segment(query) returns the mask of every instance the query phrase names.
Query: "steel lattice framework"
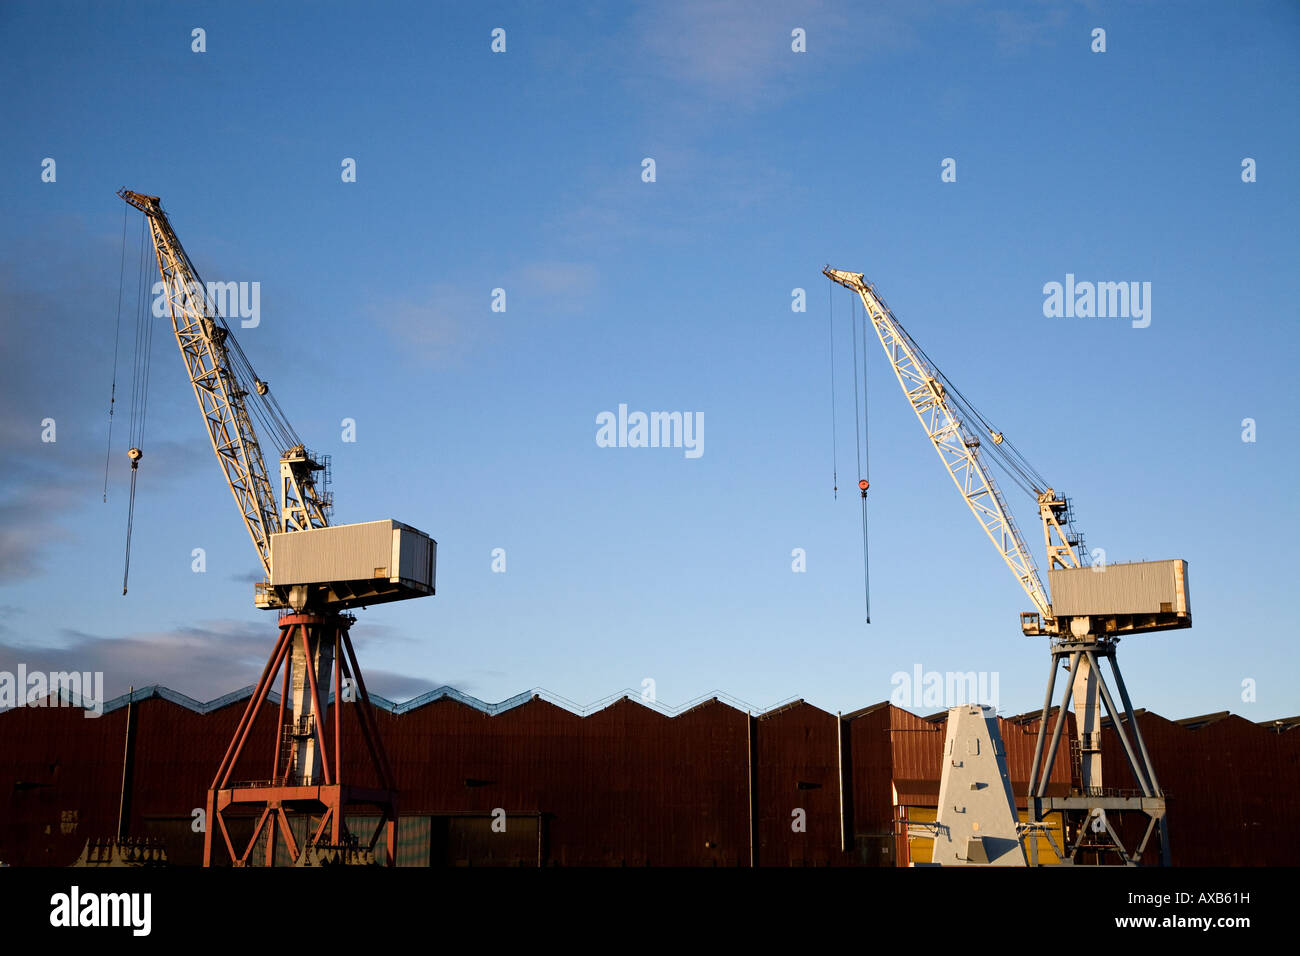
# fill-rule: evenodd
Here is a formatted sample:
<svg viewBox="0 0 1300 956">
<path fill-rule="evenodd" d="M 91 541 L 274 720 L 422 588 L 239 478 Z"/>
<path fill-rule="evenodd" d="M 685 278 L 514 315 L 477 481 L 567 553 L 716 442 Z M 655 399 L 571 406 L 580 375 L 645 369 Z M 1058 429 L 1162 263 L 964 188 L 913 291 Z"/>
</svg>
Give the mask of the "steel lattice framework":
<svg viewBox="0 0 1300 956">
<path fill-rule="evenodd" d="M 281 475 L 283 514 L 278 506 L 245 399 L 250 393 L 235 368 L 226 340 L 233 339 L 229 327 L 207 294 L 205 286 L 171 226 L 158 198 L 123 189 L 118 196 L 146 214 L 174 332 L 213 448 L 266 574 L 270 576 L 270 536 L 283 530 L 300 530 L 328 526 L 327 509 L 316 492 L 310 473 L 320 468 L 298 443 L 282 457 Z M 251 385 L 259 396 L 266 396 L 270 388 L 254 375 Z"/>
<path fill-rule="evenodd" d="M 945 388 L 901 325 L 860 273 L 852 273 L 826 268 L 823 274 L 859 295 L 901 386 L 928 437 L 973 514 L 1046 623 L 1052 619 L 1050 604 L 1035 562 L 998 489 L 990 477 L 979 455 L 980 438 L 964 425 L 946 398 Z"/>
</svg>

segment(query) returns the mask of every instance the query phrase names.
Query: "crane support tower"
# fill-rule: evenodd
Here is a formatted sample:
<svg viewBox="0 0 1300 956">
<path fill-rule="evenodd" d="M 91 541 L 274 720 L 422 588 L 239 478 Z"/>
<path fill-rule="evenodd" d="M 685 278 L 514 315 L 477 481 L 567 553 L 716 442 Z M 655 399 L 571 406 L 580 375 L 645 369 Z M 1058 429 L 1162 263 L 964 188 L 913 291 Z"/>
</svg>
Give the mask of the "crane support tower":
<svg viewBox="0 0 1300 956">
<path fill-rule="evenodd" d="M 996 715 L 992 707 L 974 703 L 950 708 L 947 715 L 943 765 L 933 839 L 932 864 L 942 866 L 965 865 L 1024 866 L 1026 861 L 1013 793 Z"/>
<path fill-rule="evenodd" d="M 280 611 L 279 637 L 208 792 L 203 865 L 214 866 L 214 834 L 234 866 L 248 865 L 260 839 L 265 839 L 265 865 L 273 865 L 281 837 L 293 863 L 371 859 L 382 833 L 388 865 L 394 864 L 397 786 L 349 635 L 353 608 L 435 594 L 436 541 L 411 526 L 389 520 L 331 526 L 332 497 L 326 490 L 329 459 L 313 454 L 298 437 L 263 379 L 257 376 L 174 231 L 158 197 L 122 189 L 117 195 L 146 216 L 176 339 L 216 458 L 256 551 L 265 579 L 254 586 L 254 606 Z M 245 780 L 237 776 L 258 716 L 282 673 L 271 773 Z M 360 785 L 342 767 L 343 710 L 353 711 L 370 759 L 373 782 Z M 345 812 L 356 805 L 378 808 L 381 821 L 365 843 L 348 831 Z M 277 501 L 252 419 L 256 416 L 280 450 Z M 291 828 L 289 813 L 306 814 L 315 819 L 314 830 L 301 847 Z M 248 841 L 233 842 L 230 821 L 254 821 Z M 137 467 L 142 453 L 131 449 L 132 467 Z"/>
<path fill-rule="evenodd" d="M 1185 560 L 1087 565 L 1082 536 L 1073 531 L 1070 501 L 1053 489 L 935 366 L 897 320 L 878 292 L 861 274 L 826 268 L 822 273 L 859 296 L 903 392 L 967 506 L 1028 597 L 1033 609 L 1020 614 L 1021 633 L 1050 639 L 1051 665 L 1027 795 L 1030 826 L 1037 824 L 1049 812 L 1063 812 L 1073 843 L 1056 853 L 1062 862 L 1079 862 L 1081 853 L 1130 865 L 1140 861 L 1154 831 L 1158 829 L 1163 864 L 1170 862 L 1165 802 L 1116 659 L 1116 645 L 1123 636 L 1192 626 Z M 1051 599 L 1009 508 L 986 464 L 985 442 L 992 457 L 1036 500 L 1047 554 Z M 1071 701 L 1075 712 L 1078 780 L 1066 796 L 1048 796 L 1049 777 Z M 1102 786 L 1101 721 L 1104 706 L 1139 790 L 1134 792 Z M 1147 816 L 1147 828 L 1130 850 L 1106 813 L 1136 811 Z M 1058 670 L 1069 674 L 1048 739 L 1050 711 Z M 1117 701 L 1101 671 L 1101 661 L 1108 661 L 1119 697 Z M 1037 864 L 1037 840 L 1030 841 L 1030 864 Z"/>
</svg>

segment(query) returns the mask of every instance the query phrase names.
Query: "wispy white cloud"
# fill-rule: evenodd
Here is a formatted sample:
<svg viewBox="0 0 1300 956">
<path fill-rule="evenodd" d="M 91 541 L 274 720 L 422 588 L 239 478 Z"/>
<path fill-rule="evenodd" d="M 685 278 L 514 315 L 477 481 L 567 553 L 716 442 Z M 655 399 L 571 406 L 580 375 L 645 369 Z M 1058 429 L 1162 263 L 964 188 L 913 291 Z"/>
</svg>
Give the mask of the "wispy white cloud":
<svg viewBox="0 0 1300 956">
<path fill-rule="evenodd" d="M 823 22 L 824 4 L 813 2 L 783 4 L 737 0 L 691 0 L 645 6 L 633 23 L 642 48 L 659 80 L 689 86 L 697 95 L 749 109 L 760 107 L 789 83 L 801 66 L 800 55 L 791 51 L 792 30 L 799 27 L 816 35 Z"/>
<path fill-rule="evenodd" d="M 1014 52 L 1038 45 L 1057 42 L 1066 24 L 1074 14 L 1073 4 L 1056 0 L 1037 0 L 1037 2 L 992 11 L 990 15 L 994 27 L 996 40 L 1000 52 L 1007 53 Z M 1090 36 L 1090 31 L 1079 35 L 1079 44 L 1085 44 Z"/>
<path fill-rule="evenodd" d="M 700 109 L 710 110 L 719 105 L 748 112 L 768 108 L 792 96 L 815 88 L 819 78 L 846 60 L 914 44 L 916 38 L 915 23 L 934 14 L 936 4 L 931 0 L 892 4 L 833 3 L 828 0 L 672 0 L 644 6 L 630 23 L 639 48 L 649 67 L 641 91 L 649 95 L 688 95 Z M 804 53 L 793 50 L 794 30 L 803 30 Z"/>
<path fill-rule="evenodd" d="M 481 337 L 490 315 L 490 289 L 484 288 L 471 292 L 466 288 L 440 282 L 425 291 L 376 305 L 372 317 L 408 354 L 435 365 L 454 365 L 463 359 L 473 343 Z"/>
<path fill-rule="evenodd" d="M 599 289 L 599 273 L 587 263 L 547 260 L 524 262 L 473 288 L 465 284 L 440 283 L 375 306 L 371 318 L 414 358 L 439 367 L 459 365 L 475 349 L 498 336 L 501 323 L 492 321 L 501 315 L 492 311 L 493 289 L 504 289 L 507 315 L 560 312 L 567 315 L 583 310 Z"/>
<path fill-rule="evenodd" d="M 589 264 L 561 262 L 539 262 L 526 265 L 519 272 L 522 287 L 525 293 L 535 296 L 548 305 L 554 305 L 559 300 L 585 300 L 594 292 L 598 278 L 597 270 Z"/>
<path fill-rule="evenodd" d="M 967 24 L 973 43 L 988 43 L 990 34 L 1002 54 L 1056 40 L 1075 13 L 1092 5 L 1074 0 L 1040 0 L 990 7 L 957 0 L 901 0 L 866 4 L 825 0 L 671 0 L 644 5 L 630 21 L 633 43 L 649 69 L 635 75 L 634 84 L 648 100 L 670 100 L 673 110 L 716 117 L 719 106 L 750 113 L 778 105 L 791 97 L 818 91 L 822 77 L 850 62 L 873 63 L 896 53 L 921 48 L 935 23 Z M 792 30 L 805 30 L 806 53 L 792 51 Z"/>
</svg>

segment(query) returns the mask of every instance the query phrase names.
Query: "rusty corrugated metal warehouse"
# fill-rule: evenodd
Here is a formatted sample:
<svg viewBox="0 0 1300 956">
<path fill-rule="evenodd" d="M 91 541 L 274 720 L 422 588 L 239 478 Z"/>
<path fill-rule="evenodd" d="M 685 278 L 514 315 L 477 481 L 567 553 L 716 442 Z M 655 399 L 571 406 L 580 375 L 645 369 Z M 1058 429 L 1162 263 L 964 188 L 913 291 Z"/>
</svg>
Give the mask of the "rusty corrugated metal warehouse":
<svg viewBox="0 0 1300 956">
<path fill-rule="evenodd" d="M 586 716 L 530 692 L 491 706 L 444 687 L 402 705 L 376 699 L 380 730 L 400 785 L 398 865 L 715 866 L 892 866 L 928 860 L 926 830 L 908 823 L 934 819 L 946 715 L 922 718 L 884 702 L 840 717 L 798 700 L 757 717 L 714 697 L 671 717 L 631 698 L 620 698 Z M 109 703 L 96 720 L 71 707 L 20 707 L 0 714 L 0 783 L 5 793 L 0 832 L 0 862 L 18 866 L 71 864 L 89 839 L 113 837 L 122 809 L 130 836 L 163 838 L 172 865 L 199 865 L 203 839 L 194 821 L 252 689 L 248 688 L 204 705 L 156 686 Z M 1300 856 L 1300 822 L 1277 798 L 1300 791 L 1300 719 L 1256 724 L 1227 713 L 1175 721 L 1142 711 L 1137 715 L 1168 798 L 1174 865 L 1289 865 Z M 1039 713 L 1000 720 L 1014 791 L 1023 803 Z M 1105 728 L 1106 780 L 1127 779 L 1115 733 Z M 240 760 L 240 777 L 265 777 L 270 757 L 251 746 Z M 1058 794 L 1078 775 L 1064 746 L 1051 773 Z M 344 767 L 363 767 L 364 754 L 353 734 L 344 749 Z M 275 715 L 266 708 L 253 739 L 273 739 Z M 492 812 L 506 811 L 507 833 L 492 833 Z M 306 817 L 293 824 L 305 835 Z M 803 831 L 792 823 L 802 810 Z"/>
</svg>

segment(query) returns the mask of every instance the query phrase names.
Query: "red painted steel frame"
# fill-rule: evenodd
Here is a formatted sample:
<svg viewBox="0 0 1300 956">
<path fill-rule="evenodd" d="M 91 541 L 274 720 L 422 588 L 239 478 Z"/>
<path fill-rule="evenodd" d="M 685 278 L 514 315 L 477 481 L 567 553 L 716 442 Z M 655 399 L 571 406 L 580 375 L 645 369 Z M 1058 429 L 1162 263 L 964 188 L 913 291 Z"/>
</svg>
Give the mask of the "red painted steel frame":
<svg viewBox="0 0 1300 956">
<path fill-rule="evenodd" d="M 369 805 L 381 810 L 381 822 L 368 843 L 372 849 L 384 830 L 387 865 L 395 865 L 396 837 L 396 788 L 369 697 L 348 634 L 351 616 L 298 613 L 280 617 L 280 636 L 229 745 L 208 793 L 203 866 L 213 866 L 213 831 L 218 830 L 230 861 L 237 866 L 247 865 L 260 834 L 267 833 L 265 865 L 274 865 L 278 830 L 295 864 L 307 847 L 298 847 L 285 810 L 321 813 L 321 819 L 309 843 L 316 844 L 329 826 L 330 844 L 341 844 L 345 836 L 345 808 L 355 805 Z M 280 764 L 284 727 L 285 699 L 290 691 L 286 661 L 297 638 L 306 653 L 308 687 L 312 700 L 313 735 L 320 768 L 315 772 L 323 783 L 290 785 L 288 757 L 282 774 Z M 282 666 L 286 674 L 279 704 L 271 779 L 267 782 L 232 783 L 233 771 Z M 356 718 L 380 786 L 366 787 L 341 783 L 342 679 L 345 674 L 353 680 L 357 701 Z M 321 691 L 329 692 L 329 677 L 324 688 L 318 687 L 310 649 L 325 640 L 334 644 L 334 734 L 332 763 L 326 743 Z M 233 807 L 261 809 L 247 846 L 239 853 L 232 842 L 224 812 Z"/>
</svg>

